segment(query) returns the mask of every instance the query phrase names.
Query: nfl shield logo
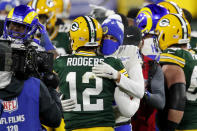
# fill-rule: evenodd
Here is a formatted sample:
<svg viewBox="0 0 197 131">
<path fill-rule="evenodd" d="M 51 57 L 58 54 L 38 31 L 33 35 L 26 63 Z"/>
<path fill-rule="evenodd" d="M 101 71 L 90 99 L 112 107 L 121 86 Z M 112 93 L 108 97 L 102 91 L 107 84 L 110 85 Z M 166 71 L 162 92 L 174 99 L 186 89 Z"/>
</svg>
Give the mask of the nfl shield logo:
<svg viewBox="0 0 197 131">
<path fill-rule="evenodd" d="M 17 110 L 18 108 L 18 101 L 16 97 L 15 99 L 8 101 L 2 101 L 2 103 L 4 110 L 2 111 L 6 112 L 9 112 L 10 113 Z"/>
</svg>

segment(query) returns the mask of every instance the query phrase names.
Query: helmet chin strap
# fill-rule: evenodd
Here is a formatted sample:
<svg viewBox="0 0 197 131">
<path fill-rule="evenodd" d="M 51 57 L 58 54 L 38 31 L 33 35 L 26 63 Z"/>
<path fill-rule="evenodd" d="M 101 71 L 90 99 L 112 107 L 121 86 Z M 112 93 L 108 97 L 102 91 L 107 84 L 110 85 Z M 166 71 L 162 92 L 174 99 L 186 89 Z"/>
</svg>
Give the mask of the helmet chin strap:
<svg viewBox="0 0 197 131">
<path fill-rule="evenodd" d="M 159 33 L 158 40 L 159 42 L 161 35 L 162 37 L 163 32 L 163 30 Z"/>
<path fill-rule="evenodd" d="M 0 89 L 4 89 L 6 86 L 10 84 L 12 76 L 12 72 L 4 71 L 0 71 Z"/>
</svg>

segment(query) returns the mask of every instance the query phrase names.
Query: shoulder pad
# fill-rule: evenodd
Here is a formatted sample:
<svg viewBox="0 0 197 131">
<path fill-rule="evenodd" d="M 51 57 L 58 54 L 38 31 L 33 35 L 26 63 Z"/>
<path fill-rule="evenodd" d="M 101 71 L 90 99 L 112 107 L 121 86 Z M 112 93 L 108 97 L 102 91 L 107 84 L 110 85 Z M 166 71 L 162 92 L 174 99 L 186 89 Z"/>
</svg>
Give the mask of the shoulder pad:
<svg viewBox="0 0 197 131">
<path fill-rule="evenodd" d="M 160 56 L 160 63 L 171 63 L 176 64 L 183 68 L 185 65 L 185 59 L 182 58 L 173 54 L 165 53 L 161 53 Z"/>
</svg>

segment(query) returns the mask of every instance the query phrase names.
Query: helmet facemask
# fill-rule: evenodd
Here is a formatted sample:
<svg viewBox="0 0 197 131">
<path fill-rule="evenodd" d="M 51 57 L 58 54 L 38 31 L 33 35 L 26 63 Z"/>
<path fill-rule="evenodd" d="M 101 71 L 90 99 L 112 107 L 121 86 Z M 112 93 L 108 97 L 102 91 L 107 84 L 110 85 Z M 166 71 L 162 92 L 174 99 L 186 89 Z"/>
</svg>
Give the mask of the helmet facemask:
<svg viewBox="0 0 197 131">
<path fill-rule="evenodd" d="M 12 9 L 8 14 L 5 20 L 4 25 L 4 38 L 12 40 L 18 40 L 22 42 L 30 41 L 32 40 L 35 33 L 38 28 L 39 21 L 36 13 L 35 10 L 28 6 L 24 5 L 20 5 Z"/>
<path fill-rule="evenodd" d="M 37 26 L 33 25 L 35 26 L 30 26 L 29 24 L 15 21 L 13 21 L 10 19 L 6 19 L 5 23 L 4 28 L 7 28 L 3 31 L 5 31 L 5 36 L 9 36 L 12 39 L 20 39 L 24 41 L 26 40 L 30 40 L 34 37 L 33 36 L 37 29 Z"/>
</svg>

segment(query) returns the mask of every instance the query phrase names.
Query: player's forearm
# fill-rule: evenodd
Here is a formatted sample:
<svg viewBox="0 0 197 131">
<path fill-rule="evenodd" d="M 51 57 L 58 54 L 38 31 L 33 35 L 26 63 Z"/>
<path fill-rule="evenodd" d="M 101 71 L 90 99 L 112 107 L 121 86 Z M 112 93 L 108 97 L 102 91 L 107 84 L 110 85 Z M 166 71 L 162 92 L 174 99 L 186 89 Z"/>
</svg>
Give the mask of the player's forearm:
<svg viewBox="0 0 197 131">
<path fill-rule="evenodd" d="M 130 96 L 129 96 L 125 93 L 122 91 L 117 87 L 115 90 L 115 92 L 114 97 L 117 105 L 120 112 L 124 117 L 128 117 L 129 118 L 133 116 L 135 114 L 139 107 L 140 101 L 140 99 L 139 99 L 135 97 L 134 96 L 131 100 Z"/>
<path fill-rule="evenodd" d="M 116 82 L 118 87 L 119 87 L 125 91 L 129 96 L 134 96 L 140 99 L 143 97 L 144 93 L 144 83 L 143 79 L 140 81 L 135 81 L 129 78 L 128 78 L 122 74 L 121 73 L 121 77 L 119 82 L 120 83 Z"/>
<path fill-rule="evenodd" d="M 167 102 L 168 112 L 168 118 L 166 127 L 173 130 L 176 129 L 176 128 L 182 119 L 185 108 L 186 92 L 185 94 L 186 87 L 184 83 L 176 83 L 172 85 L 171 86 L 169 89 L 169 93 L 168 97 L 169 101 Z"/>
<path fill-rule="evenodd" d="M 181 111 L 173 109 L 169 109 L 168 112 L 168 118 L 165 122 L 164 125 L 165 123 L 165 128 L 162 130 L 160 131 L 175 131 L 178 126 L 178 125 L 181 121 L 183 116 L 184 111 Z"/>
<path fill-rule="evenodd" d="M 178 124 L 179 124 L 182 119 L 184 112 L 184 111 L 177 110 L 173 109 L 169 109 L 168 114 L 168 120 L 172 121 Z"/>
<path fill-rule="evenodd" d="M 159 65 L 154 76 L 151 82 L 151 88 L 150 86 L 151 90 L 150 95 L 149 97 L 146 97 L 147 102 L 149 105 L 158 109 L 163 109 L 165 105 L 165 98 L 164 83 L 164 78 L 163 73 L 160 66 Z"/>
</svg>

